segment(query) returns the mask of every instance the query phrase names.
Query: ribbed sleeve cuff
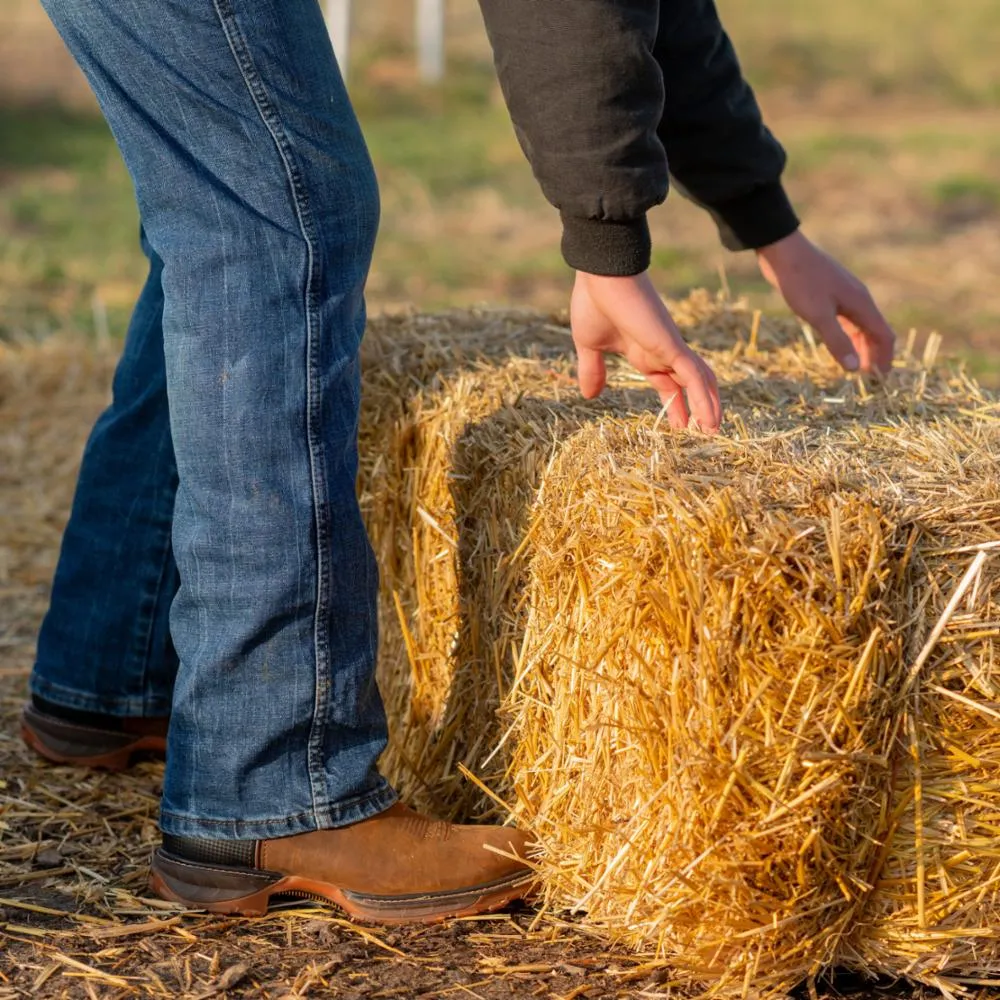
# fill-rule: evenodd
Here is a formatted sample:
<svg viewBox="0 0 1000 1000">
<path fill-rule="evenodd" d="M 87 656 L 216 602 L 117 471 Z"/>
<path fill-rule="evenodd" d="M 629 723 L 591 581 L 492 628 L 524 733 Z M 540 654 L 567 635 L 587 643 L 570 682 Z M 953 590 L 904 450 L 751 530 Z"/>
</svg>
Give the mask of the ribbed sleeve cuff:
<svg viewBox="0 0 1000 1000">
<path fill-rule="evenodd" d="M 780 240 L 799 229 L 799 220 L 783 187 L 779 181 L 756 188 L 748 194 L 724 203 L 709 206 L 709 210 L 716 221 L 724 247 L 734 251 L 762 248 Z"/>
<path fill-rule="evenodd" d="M 577 270 L 597 275 L 623 277 L 639 274 L 649 269 L 651 251 L 651 239 L 645 215 L 633 220 L 623 221 L 596 220 L 563 215 L 562 253 L 569 266 Z"/>
</svg>

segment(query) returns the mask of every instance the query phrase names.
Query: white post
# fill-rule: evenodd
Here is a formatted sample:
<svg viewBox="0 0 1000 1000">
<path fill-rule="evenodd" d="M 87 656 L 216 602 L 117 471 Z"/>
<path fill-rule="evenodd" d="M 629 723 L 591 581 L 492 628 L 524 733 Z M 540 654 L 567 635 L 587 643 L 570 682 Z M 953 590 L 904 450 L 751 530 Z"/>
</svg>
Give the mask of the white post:
<svg viewBox="0 0 1000 1000">
<path fill-rule="evenodd" d="M 422 80 L 429 82 L 438 82 L 443 78 L 445 69 L 444 37 L 445 31 L 445 0 L 416 0 L 416 29 L 419 73 Z"/>
<path fill-rule="evenodd" d="M 332 42 L 342 75 L 346 79 L 348 74 L 349 62 L 351 22 L 351 0 L 323 0 L 325 15 Z"/>
</svg>

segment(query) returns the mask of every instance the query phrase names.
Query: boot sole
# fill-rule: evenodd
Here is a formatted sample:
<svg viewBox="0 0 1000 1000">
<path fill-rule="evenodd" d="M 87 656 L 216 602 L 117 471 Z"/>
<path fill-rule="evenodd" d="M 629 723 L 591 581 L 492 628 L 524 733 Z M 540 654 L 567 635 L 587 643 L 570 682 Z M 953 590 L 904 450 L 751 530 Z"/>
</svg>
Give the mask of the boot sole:
<svg viewBox="0 0 1000 1000">
<path fill-rule="evenodd" d="M 21 720 L 21 734 L 23 742 L 33 751 L 53 763 L 81 766 L 112 771 L 122 771 L 129 767 L 134 756 L 141 753 L 163 758 L 166 754 L 166 738 L 159 736 L 138 736 L 118 746 L 94 754 L 92 746 L 81 743 L 75 746 L 72 737 L 72 732 L 81 728 L 68 725 L 60 729 L 58 721 L 26 709 Z M 35 729 L 31 721 L 33 717 L 43 719 L 47 729 L 53 729 L 48 738 L 58 740 L 58 747 L 47 741 L 46 736 Z M 123 737 L 118 733 L 107 733 L 109 739 Z"/>
<path fill-rule="evenodd" d="M 433 924 L 451 918 L 470 916 L 493 912 L 532 895 L 534 876 L 529 872 L 519 873 L 494 882 L 445 892 L 391 896 L 370 895 L 349 890 L 327 882 L 279 873 L 192 863 L 169 854 L 161 848 L 155 851 L 152 858 L 149 884 L 153 892 L 166 900 L 214 913 L 257 917 L 266 913 L 274 896 L 309 899 L 334 905 L 357 921 L 390 925 L 418 923 Z"/>
</svg>

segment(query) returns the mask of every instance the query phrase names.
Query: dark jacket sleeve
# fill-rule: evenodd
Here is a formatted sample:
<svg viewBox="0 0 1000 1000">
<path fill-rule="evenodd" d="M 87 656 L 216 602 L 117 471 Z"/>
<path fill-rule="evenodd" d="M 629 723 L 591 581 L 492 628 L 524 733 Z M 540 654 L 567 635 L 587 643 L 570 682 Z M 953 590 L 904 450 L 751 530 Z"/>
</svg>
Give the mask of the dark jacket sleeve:
<svg viewBox="0 0 1000 1000">
<path fill-rule="evenodd" d="M 669 162 L 685 193 L 714 213 L 728 246 L 738 248 L 773 242 L 759 237 L 792 232 L 797 223 L 779 183 L 785 155 L 767 130 L 710 0 L 480 0 L 501 84 L 518 138 L 546 197 L 559 209 L 563 224 L 563 255 L 571 268 L 606 275 L 637 275 L 650 265 L 650 238 L 645 213 L 666 198 Z"/>
<path fill-rule="evenodd" d="M 755 96 L 742 76 L 737 56 L 720 22 L 714 0 L 663 0 L 655 53 L 663 75 L 666 99 L 658 132 L 666 150 L 671 174 L 682 192 L 709 211 L 717 223 L 723 243 L 732 250 L 758 248 L 773 243 L 798 229 L 798 220 L 780 181 L 786 159 L 783 149 L 764 125 Z"/>
<path fill-rule="evenodd" d="M 626 275 L 639 273 L 649 266 L 650 242 L 646 211 L 666 198 L 668 183 L 667 158 L 656 130 L 663 116 L 663 79 L 653 51 L 656 42 L 660 0 L 480 0 L 501 85 L 518 138 L 547 199 L 561 212 L 563 224 L 563 254 L 570 267 L 597 274 Z"/>
</svg>

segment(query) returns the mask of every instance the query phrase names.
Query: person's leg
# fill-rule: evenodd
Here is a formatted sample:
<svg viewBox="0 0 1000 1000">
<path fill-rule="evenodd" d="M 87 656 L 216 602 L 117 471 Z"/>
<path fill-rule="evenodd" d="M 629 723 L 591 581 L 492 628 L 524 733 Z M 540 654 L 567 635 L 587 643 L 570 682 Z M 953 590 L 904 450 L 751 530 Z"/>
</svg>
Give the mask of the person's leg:
<svg viewBox="0 0 1000 1000">
<path fill-rule="evenodd" d="M 385 717 L 374 679 L 377 575 L 355 494 L 360 385 L 358 351 L 364 324 L 363 289 L 378 219 L 374 172 L 340 78 L 317 0 L 46 0 L 51 15 L 90 78 L 134 178 L 149 242 L 163 261 L 163 334 L 171 428 L 179 478 L 172 539 L 181 584 L 169 620 L 178 661 L 161 816 L 164 844 L 153 857 L 151 886 L 165 897 L 225 912 L 260 912 L 273 894 L 304 893 L 335 901 L 356 915 L 389 920 L 431 919 L 492 909 L 526 892 L 524 863 L 496 852 L 523 850 L 525 837 L 507 829 L 459 828 L 421 818 L 402 807 L 375 767 L 386 738 Z"/>
<path fill-rule="evenodd" d="M 362 292 L 377 224 L 377 193 L 371 164 L 335 65 L 319 7 L 309 0 L 49 0 L 48 11 L 89 77 L 132 175 L 149 243 L 163 261 L 163 335 L 171 429 L 179 477 L 172 535 L 181 584 L 171 612 L 171 631 L 180 662 L 174 694 L 160 826 L 169 834 L 215 838 L 272 837 L 352 823 L 386 809 L 396 798 L 374 767 L 386 739 L 384 714 L 374 681 L 376 571 L 355 498 L 359 374 L 357 353 L 364 323 Z"/>
<path fill-rule="evenodd" d="M 162 264 L 142 236 L 142 245 L 150 261 L 149 275 L 134 312 L 114 379 L 112 402 L 96 423 L 88 441 L 55 576 L 50 607 L 42 625 L 30 687 L 34 698 L 85 725 L 99 723 L 96 714 L 123 717 L 164 717 L 169 715 L 177 664 L 168 629 L 169 608 L 179 585 L 171 547 L 171 528 L 177 479 L 168 415 L 162 333 L 163 295 L 161 283 Z"/>
</svg>

